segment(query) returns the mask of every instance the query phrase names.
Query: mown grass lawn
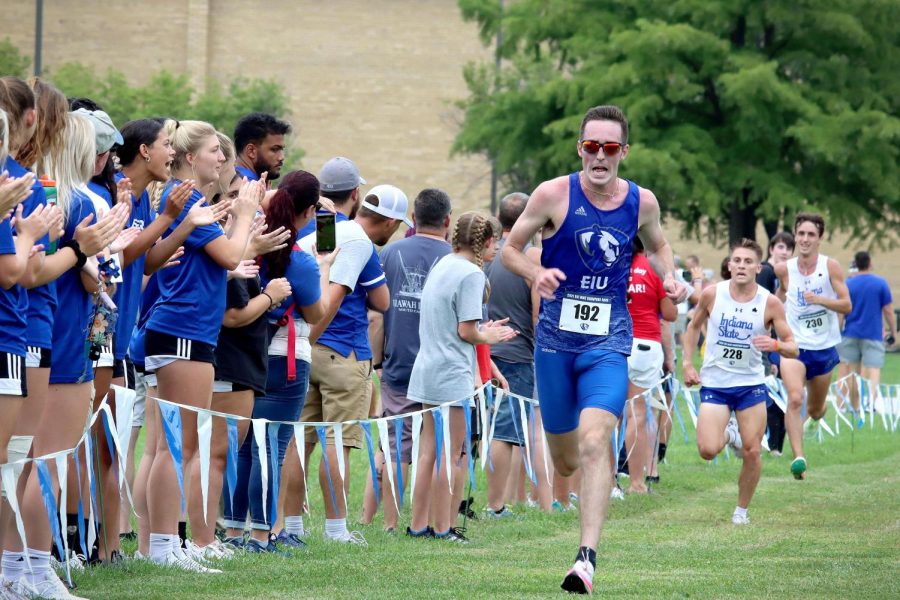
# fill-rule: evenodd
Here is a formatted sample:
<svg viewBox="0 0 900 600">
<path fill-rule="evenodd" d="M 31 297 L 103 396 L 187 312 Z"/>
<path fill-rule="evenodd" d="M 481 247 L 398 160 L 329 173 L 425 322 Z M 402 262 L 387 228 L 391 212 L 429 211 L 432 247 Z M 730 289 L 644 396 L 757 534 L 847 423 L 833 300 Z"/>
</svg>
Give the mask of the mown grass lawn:
<svg viewBox="0 0 900 600">
<path fill-rule="evenodd" d="M 788 472 L 789 457 L 764 456 L 764 473 L 750 512 L 752 525 L 736 528 L 729 520 L 735 504 L 739 461 L 720 458 L 717 464 L 703 462 L 676 424 L 666 464 L 661 467 L 662 482 L 649 497 L 632 497 L 612 505 L 599 556 L 594 592 L 613 597 L 679 598 L 900 598 L 900 433 L 884 432 L 879 419 L 874 427 L 851 433 L 844 427 L 840 436 L 808 444 L 809 471 L 807 481 L 795 482 Z M 223 575 L 191 575 L 132 561 L 119 568 L 97 568 L 78 577 L 79 593 L 90 598 L 382 598 L 484 598 L 563 597 L 558 584 L 574 557 L 578 542 L 578 513 L 546 514 L 519 507 L 523 520 L 498 522 L 470 521 L 468 547 L 382 534 L 380 521 L 361 529 L 369 542 L 368 549 L 323 543 L 321 495 L 312 493 L 310 550 L 292 557 L 245 555 L 223 564 Z M 355 514 L 360 506 L 366 465 L 364 455 L 356 455 L 350 502 Z M 890 356 L 883 380 L 900 383 L 900 356 Z M 479 473 L 476 505 L 484 506 L 485 480 Z"/>
</svg>

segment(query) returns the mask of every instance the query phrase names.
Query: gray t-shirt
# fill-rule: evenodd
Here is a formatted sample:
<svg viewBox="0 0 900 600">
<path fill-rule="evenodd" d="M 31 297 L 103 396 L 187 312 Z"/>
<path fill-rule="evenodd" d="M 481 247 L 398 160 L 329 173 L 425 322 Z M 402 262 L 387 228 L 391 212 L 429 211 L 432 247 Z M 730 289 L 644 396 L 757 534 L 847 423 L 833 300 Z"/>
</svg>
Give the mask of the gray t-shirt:
<svg viewBox="0 0 900 600">
<path fill-rule="evenodd" d="M 407 398 L 429 404 L 440 404 L 453 401 L 462 401 L 474 394 L 477 367 L 475 347 L 459 337 L 457 324 L 467 321 L 480 321 L 482 317 L 482 303 L 485 284 L 485 275 L 478 267 L 459 255 L 451 254 L 441 259 L 433 268 L 426 281 L 422 293 L 419 331 L 420 347 L 413 366 L 407 394 Z"/>
<path fill-rule="evenodd" d="M 503 265 L 498 251 L 496 257 L 484 267 L 490 286 L 490 296 L 488 304 L 488 315 L 490 320 L 510 319 L 508 325 L 520 333 L 507 342 L 491 346 L 491 355 L 504 361 L 514 363 L 532 363 L 534 359 L 534 329 L 532 311 L 531 289 L 523 278 L 511 272 Z M 506 240 L 501 240 L 499 247 L 501 248 Z"/>
<path fill-rule="evenodd" d="M 390 293 L 390 307 L 384 314 L 384 352 L 382 380 L 393 389 L 406 393 L 411 373 L 419 347 L 420 304 L 424 285 L 429 273 L 439 260 L 451 252 L 451 245 L 445 241 L 419 235 L 415 235 L 389 244 L 379 253 Z"/>
</svg>

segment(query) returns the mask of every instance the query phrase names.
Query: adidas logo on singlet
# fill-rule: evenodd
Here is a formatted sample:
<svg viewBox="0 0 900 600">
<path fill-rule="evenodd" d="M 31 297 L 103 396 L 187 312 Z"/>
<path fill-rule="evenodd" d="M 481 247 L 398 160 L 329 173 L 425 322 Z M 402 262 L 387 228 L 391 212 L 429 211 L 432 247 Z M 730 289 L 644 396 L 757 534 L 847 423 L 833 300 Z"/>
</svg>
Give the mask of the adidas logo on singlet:
<svg viewBox="0 0 900 600">
<path fill-rule="evenodd" d="M 584 216 L 586 216 L 586 212 L 583 206 L 579 206 L 574 212 L 575 215 Z"/>
</svg>

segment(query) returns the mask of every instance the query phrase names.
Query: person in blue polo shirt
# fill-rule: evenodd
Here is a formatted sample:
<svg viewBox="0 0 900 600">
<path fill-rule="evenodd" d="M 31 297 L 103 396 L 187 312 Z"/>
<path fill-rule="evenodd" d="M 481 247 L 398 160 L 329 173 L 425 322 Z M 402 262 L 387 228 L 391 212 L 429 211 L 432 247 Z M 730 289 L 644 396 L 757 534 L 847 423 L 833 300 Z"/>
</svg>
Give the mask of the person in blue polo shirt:
<svg viewBox="0 0 900 600">
<path fill-rule="evenodd" d="M 259 180 L 263 173 L 268 173 L 267 180 L 272 181 L 279 177 L 285 158 L 285 136 L 291 133 L 291 125 L 267 113 L 250 113 L 239 120 L 235 126 L 234 141 L 237 153 L 235 168 L 239 175 L 250 180 Z"/>
</svg>

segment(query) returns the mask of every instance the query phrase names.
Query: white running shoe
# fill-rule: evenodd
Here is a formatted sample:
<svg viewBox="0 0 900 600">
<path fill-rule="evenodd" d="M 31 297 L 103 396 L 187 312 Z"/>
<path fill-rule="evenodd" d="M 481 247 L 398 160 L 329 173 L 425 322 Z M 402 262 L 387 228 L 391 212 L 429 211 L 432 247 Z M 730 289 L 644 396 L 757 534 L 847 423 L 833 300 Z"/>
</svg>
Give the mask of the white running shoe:
<svg viewBox="0 0 900 600">
<path fill-rule="evenodd" d="M 750 525 L 750 520 L 748 514 L 741 515 L 734 513 L 732 517 L 732 523 L 736 525 Z"/>
<path fill-rule="evenodd" d="M 84 572 L 87 559 L 83 554 L 78 554 L 69 548 L 68 553 L 68 560 L 67 560 L 70 570 L 80 572 Z M 66 562 L 59 561 L 51 556 L 51 568 L 58 570 L 65 570 L 66 566 Z"/>
<path fill-rule="evenodd" d="M 233 548 L 223 543 L 218 539 L 217 539 L 211 544 L 220 555 L 222 558 L 227 559 L 233 558 L 235 551 Z"/>
<path fill-rule="evenodd" d="M 46 575 L 44 579 L 33 584 L 29 583 L 26 576 L 21 577 L 16 583 L 15 591 L 27 598 L 37 598 L 49 600 L 87 600 L 84 598 L 73 595 L 52 569 Z"/>
<path fill-rule="evenodd" d="M 741 458 L 742 456 L 742 441 L 736 419 L 732 417 L 727 424 L 725 432 L 728 444 L 733 450 L 736 457 Z"/>
<path fill-rule="evenodd" d="M 568 571 L 561 585 L 562 589 L 570 593 L 583 594 L 592 594 L 593 589 L 592 580 L 594 572 L 594 567 L 588 560 L 580 560 L 575 562 L 574 566 Z"/>
<path fill-rule="evenodd" d="M 193 560 L 187 555 L 179 557 L 172 551 L 161 560 L 151 559 L 154 563 L 165 567 L 169 567 L 190 572 L 212 574 L 218 574 L 223 572 L 221 570 L 207 567 Z"/>
<path fill-rule="evenodd" d="M 332 537 L 325 534 L 324 539 L 327 541 L 333 541 L 343 543 L 347 543 L 366 547 L 369 545 L 360 531 L 347 531 L 346 529 L 342 535 Z"/>
<path fill-rule="evenodd" d="M 203 564 L 207 564 L 211 561 L 220 560 L 224 557 L 215 546 L 213 543 L 203 547 L 198 546 L 191 540 L 186 540 L 184 551 L 186 555 L 196 562 Z"/>
<path fill-rule="evenodd" d="M 616 485 L 611 490 L 610 498 L 614 500 L 624 500 L 625 496 L 624 492 L 620 487 Z"/>
<path fill-rule="evenodd" d="M 5 576 L 0 575 L 0 598 L 7 600 L 29 600 L 33 594 L 26 594 L 19 591 L 20 587 L 18 583 L 6 578 Z"/>
</svg>

